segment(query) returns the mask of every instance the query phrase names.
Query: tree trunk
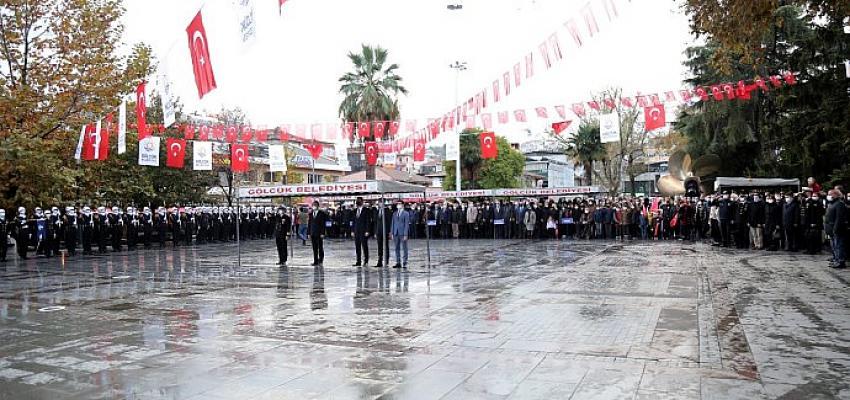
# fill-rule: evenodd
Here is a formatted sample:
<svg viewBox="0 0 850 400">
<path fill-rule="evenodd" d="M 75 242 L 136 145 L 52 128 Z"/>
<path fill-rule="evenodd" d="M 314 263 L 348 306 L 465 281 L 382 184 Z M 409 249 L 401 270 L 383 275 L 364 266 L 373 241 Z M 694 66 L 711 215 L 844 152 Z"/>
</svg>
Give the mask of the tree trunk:
<svg viewBox="0 0 850 400">
<path fill-rule="evenodd" d="M 636 193 L 635 184 L 635 175 L 633 174 L 629 174 L 629 177 L 631 189 L 630 191 L 632 196 L 634 197 Z"/>
<path fill-rule="evenodd" d="M 592 161 L 588 161 L 584 163 L 585 181 L 585 186 L 592 186 Z"/>
<path fill-rule="evenodd" d="M 376 174 L 375 169 L 376 171 L 376 166 L 372 165 L 367 165 L 366 170 L 366 180 L 375 180 L 376 178 Z"/>
</svg>

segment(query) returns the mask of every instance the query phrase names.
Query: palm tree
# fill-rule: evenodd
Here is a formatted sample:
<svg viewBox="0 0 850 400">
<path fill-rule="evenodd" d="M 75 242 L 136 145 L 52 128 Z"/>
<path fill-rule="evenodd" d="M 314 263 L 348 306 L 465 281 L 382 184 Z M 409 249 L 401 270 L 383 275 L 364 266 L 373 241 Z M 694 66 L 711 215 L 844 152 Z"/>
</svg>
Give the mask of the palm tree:
<svg viewBox="0 0 850 400">
<path fill-rule="evenodd" d="M 402 79 L 396 72 L 399 66 L 395 63 L 386 66 L 388 51 L 378 46 L 373 47 L 363 44 L 360 53 L 350 52 L 348 56 L 354 67 L 352 71 L 344 74 L 339 80 L 341 84 L 339 91 L 344 97 L 339 107 L 339 115 L 346 121 L 395 121 L 399 116 L 399 111 L 397 97 L 399 93 L 407 95 L 407 91 L 401 84 Z M 368 167 L 367 172 L 367 179 L 374 179 L 374 167 Z M 373 133 L 370 132 L 369 140 L 374 140 Z M 357 135 L 352 135 L 352 139 Z"/>
<path fill-rule="evenodd" d="M 565 141 L 567 146 L 566 154 L 576 162 L 584 167 L 585 175 L 584 179 L 587 186 L 592 185 L 593 161 L 601 160 L 605 157 L 606 153 L 604 145 L 600 142 L 600 128 L 597 120 L 593 122 L 582 122 L 575 135 Z"/>
</svg>

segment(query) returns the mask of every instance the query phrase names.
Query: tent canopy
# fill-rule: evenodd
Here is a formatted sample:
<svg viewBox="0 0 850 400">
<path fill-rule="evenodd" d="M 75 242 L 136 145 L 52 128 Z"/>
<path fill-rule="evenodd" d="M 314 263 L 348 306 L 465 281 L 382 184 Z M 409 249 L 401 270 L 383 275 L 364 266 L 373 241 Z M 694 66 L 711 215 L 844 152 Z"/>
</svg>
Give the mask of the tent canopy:
<svg viewBox="0 0 850 400">
<path fill-rule="evenodd" d="M 714 182 L 715 190 L 719 190 L 721 188 L 735 188 L 758 187 L 800 187 L 800 183 L 799 179 L 770 178 L 757 178 L 735 177 L 717 177 Z"/>
<path fill-rule="evenodd" d="M 318 184 L 292 185 L 268 186 L 258 186 L 239 188 L 238 196 L 242 198 L 281 197 L 300 197 L 307 196 L 314 197 L 348 195 L 382 194 L 405 193 L 424 193 L 427 187 L 394 181 L 360 181 L 353 182 Z"/>
</svg>

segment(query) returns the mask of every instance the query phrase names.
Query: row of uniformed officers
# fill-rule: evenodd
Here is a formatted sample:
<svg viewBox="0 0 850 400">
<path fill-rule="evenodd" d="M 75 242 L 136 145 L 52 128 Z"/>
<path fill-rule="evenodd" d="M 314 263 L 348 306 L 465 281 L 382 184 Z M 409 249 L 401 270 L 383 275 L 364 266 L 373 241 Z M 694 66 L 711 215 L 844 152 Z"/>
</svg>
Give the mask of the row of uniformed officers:
<svg viewBox="0 0 850 400">
<path fill-rule="evenodd" d="M 141 210 L 130 206 L 124 209 L 117 207 L 98 207 L 94 210 L 86 205 L 80 211 L 75 207 L 66 207 L 63 213 L 57 206 L 47 209 L 36 207 L 30 215 L 25 207 L 19 207 L 14 218 L 7 220 L 5 210 L 0 209 L 0 261 L 5 260 L 10 236 L 15 242 L 16 250 L 20 258 L 26 259 L 31 251 L 49 257 L 57 255 L 63 247 L 70 256 L 76 255 L 78 244 L 82 247 L 83 254 L 104 253 L 111 247 L 112 251 L 121 251 L 125 242 L 128 250 L 135 250 L 139 245 L 150 247 L 155 243 L 164 248 L 169 240 L 175 248 L 181 244 L 235 241 L 238 227 L 241 240 L 266 239 L 273 238 L 277 229 L 276 223 L 281 222 L 280 211 L 275 213 L 271 207 L 200 207 L 170 208 L 160 207 L 155 210 L 145 207 Z"/>
</svg>

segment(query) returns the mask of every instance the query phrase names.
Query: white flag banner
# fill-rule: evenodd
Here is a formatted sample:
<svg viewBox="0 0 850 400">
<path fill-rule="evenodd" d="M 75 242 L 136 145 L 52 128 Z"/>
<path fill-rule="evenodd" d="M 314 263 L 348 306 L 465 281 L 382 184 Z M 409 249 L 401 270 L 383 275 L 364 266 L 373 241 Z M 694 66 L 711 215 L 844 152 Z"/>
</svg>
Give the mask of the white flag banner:
<svg viewBox="0 0 850 400">
<path fill-rule="evenodd" d="M 160 90 L 163 118 L 163 122 L 166 128 L 170 127 L 176 121 L 175 110 L 175 102 L 173 92 L 173 87 L 167 75 L 163 72 L 158 75 L 159 92 Z"/>
<path fill-rule="evenodd" d="M 146 166 L 159 166 L 160 150 L 160 137 L 156 136 L 150 136 L 138 142 L 139 144 L 139 165 Z"/>
<path fill-rule="evenodd" d="M 126 108 L 126 100 L 122 100 L 122 102 L 119 108 L 118 135 L 118 154 L 124 154 L 126 151 L 126 138 L 127 126 L 126 119 L 127 121 Z"/>
<path fill-rule="evenodd" d="M 850 60 L 846 60 L 844 63 L 845 65 L 845 73 L 847 78 L 850 78 Z"/>
<path fill-rule="evenodd" d="M 453 161 L 457 161 L 459 158 L 459 135 L 455 134 L 453 137 L 449 138 L 446 144 L 446 160 Z"/>
<path fill-rule="evenodd" d="M 94 134 L 95 141 L 92 143 L 94 151 L 94 160 L 100 160 L 100 153 L 99 155 L 101 137 L 100 135 L 102 126 L 100 118 L 96 123 L 95 136 Z"/>
<path fill-rule="evenodd" d="M 212 170 L 212 142 L 202 141 L 195 141 L 193 144 L 193 170 L 203 170 L 208 171 Z"/>
<path fill-rule="evenodd" d="M 81 129 L 80 135 L 79 137 L 78 142 L 75 153 L 75 157 L 74 157 L 77 161 L 81 161 L 81 156 L 82 148 L 84 140 L 84 136 L 86 132 L 86 125 L 84 124 Z"/>
<path fill-rule="evenodd" d="M 285 156 L 284 145 L 268 145 L 269 161 L 269 168 L 270 172 L 287 172 L 287 164 Z"/>
<path fill-rule="evenodd" d="M 244 49 L 253 44 L 256 38 L 256 23 L 254 1 L 252 0 L 234 0 L 235 12 L 238 24 L 239 39 Z"/>
<path fill-rule="evenodd" d="M 394 153 L 385 153 L 383 156 L 383 161 L 384 165 L 396 165 L 397 161 L 397 155 Z"/>
<path fill-rule="evenodd" d="M 620 142 L 620 122 L 618 112 L 612 112 L 612 113 L 600 115 L 599 119 L 600 123 L 600 141 L 603 143 Z"/>
</svg>

